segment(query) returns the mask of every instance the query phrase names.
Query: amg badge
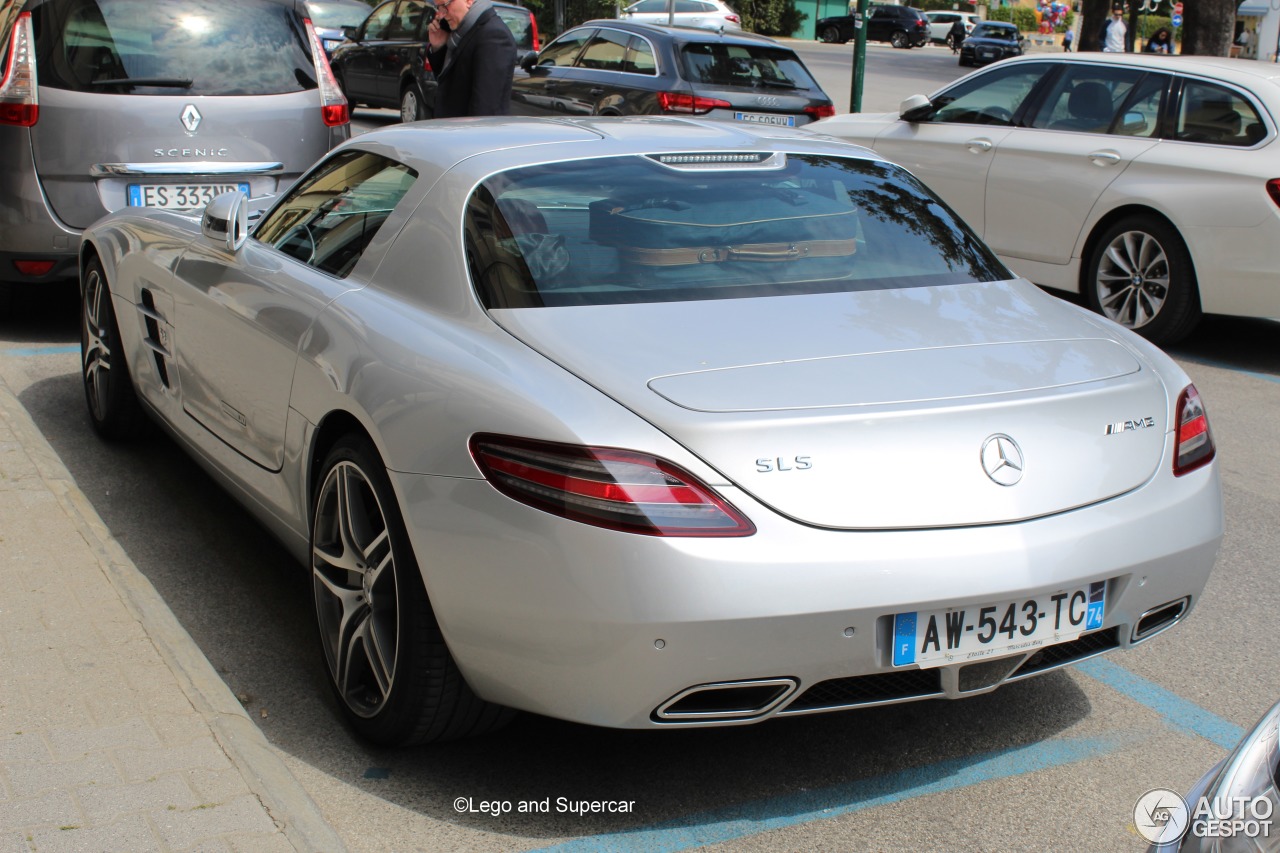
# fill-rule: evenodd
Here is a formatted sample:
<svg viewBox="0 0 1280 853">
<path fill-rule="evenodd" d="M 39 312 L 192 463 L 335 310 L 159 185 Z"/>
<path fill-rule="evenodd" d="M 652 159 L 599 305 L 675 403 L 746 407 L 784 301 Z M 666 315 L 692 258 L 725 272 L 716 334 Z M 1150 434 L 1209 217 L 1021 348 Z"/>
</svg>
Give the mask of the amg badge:
<svg viewBox="0 0 1280 853">
<path fill-rule="evenodd" d="M 1150 416 L 1146 416 L 1141 418 L 1122 422 L 1111 423 L 1106 425 L 1105 434 L 1110 435 L 1140 429 L 1151 428 L 1155 426 L 1154 418 Z"/>
</svg>

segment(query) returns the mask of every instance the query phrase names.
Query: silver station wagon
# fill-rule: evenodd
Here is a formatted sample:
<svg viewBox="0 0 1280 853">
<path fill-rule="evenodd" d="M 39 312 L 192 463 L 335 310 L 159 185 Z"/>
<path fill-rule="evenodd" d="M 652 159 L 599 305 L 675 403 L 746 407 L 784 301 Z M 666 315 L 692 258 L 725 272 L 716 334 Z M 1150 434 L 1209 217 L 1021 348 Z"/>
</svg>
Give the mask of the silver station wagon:
<svg viewBox="0 0 1280 853">
<path fill-rule="evenodd" d="M 272 196 L 294 181 L 305 168 L 350 134 L 347 107 L 300 0 L 0 0 L 0 217 L 0 282 L 23 283 L 74 277 L 80 231 L 108 212 L 133 205 L 193 211 L 224 190 L 239 190 L 252 198 Z"/>
</svg>

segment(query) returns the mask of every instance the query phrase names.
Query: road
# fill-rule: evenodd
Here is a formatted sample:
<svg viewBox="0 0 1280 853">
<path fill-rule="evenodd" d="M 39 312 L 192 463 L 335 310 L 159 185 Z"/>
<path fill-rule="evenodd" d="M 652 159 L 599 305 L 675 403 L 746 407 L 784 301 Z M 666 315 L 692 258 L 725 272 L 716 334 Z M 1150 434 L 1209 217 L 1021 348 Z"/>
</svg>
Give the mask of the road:
<svg viewBox="0 0 1280 853">
<path fill-rule="evenodd" d="M 165 437 L 120 447 L 101 443 L 89 429 L 78 371 L 77 299 L 71 286 L 22 295 L 0 319 L 0 375 L 20 398 L 104 521 L 247 708 L 352 851 L 681 850 L 783 851 L 801 849 L 1142 850 L 1132 826 L 1133 805 L 1151 787 L 1185 790 L 1280 696 L 1280 653 L 1273 629 L 1278 601 L 1274 555 L 1280 551 L 1280 455 L 1273 437 L 1280 414 L 1280 353 L 1275 322 L 1210 318 L 1195 338 L 1171 352 L 1193 377 L 1210 410 L 1225 490 L 1227 533 L 1219 563 L 1202 600 L 1186 623 L 1138 648 L 962 701 L 937 701 L 703 731 L 609 731 L 524 715 L 506 730 L 480 740 L 397 751 L 370 749 L 346 731 L 331 700 L 313 634 L 306 576 L 272 540 Z M 888 80 L 878 65 L 868 82 L 878 98 L 899 99 L 955 65 L 945 50 L 882 51 L 894 62 L 921 63 L 909 81 Z M 627 813 L 556 813 L 558 799 L 633 803 Z M 549 813 L 495 815 L 479 810 L 482 804 L 545 801 Z M 811 45 L 836 67 L 839 46 Z M 475 811 L 457 811 L 459 797 Z"/>
</svg>

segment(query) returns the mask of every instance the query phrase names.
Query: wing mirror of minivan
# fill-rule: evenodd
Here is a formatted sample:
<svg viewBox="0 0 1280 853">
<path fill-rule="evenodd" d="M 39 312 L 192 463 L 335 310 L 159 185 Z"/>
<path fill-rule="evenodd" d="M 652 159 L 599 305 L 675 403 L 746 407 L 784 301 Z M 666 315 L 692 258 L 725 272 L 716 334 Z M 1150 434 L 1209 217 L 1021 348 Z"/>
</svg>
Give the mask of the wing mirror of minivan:
<svg viewBox="0 0 1280 853">
<path fill-rule="evenodd" d="M 536 65 L 538 55 L 536 51 L 528 51 L 522 58 L 520 62 L 520 67 L 527 73 L 532 73 Z"/>
<path fill-rule="evenodd" d="M 246 196 L 238 189 L 218 195 L 210 201 L 204 210 L 201 222 L 201 231 L 206 238 L 226 246 L 228 251 L 235 252 L 243 245 L 248 235 L 248 208 Z"/>
<path fill-rule="evenodd" d="M 341 31 L 345 39 L 354 42 L 359 42 L 359 28 L 356 26 L 345 25 L 341 27 Z"/>
<path fill-rule="evenodd" d="M 934 108 L 927 95 L 917 94 L 908 97 L 900 103 L 899 114 L 901 119 L 910 122 L 920 121 L 926 119 Z"/>
</svg>

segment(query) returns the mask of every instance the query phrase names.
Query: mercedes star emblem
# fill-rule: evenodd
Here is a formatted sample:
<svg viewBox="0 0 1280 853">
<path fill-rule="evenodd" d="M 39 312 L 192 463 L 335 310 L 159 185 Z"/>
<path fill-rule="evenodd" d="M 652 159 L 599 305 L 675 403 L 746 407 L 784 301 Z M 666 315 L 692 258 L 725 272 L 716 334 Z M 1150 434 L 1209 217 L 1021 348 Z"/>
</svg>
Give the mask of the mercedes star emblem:
<svg viewBox="0 0 1280 853">
<path fill-rule="evenodd" d="M 1023 476 L 1024 462 L 1022 451 L 1016 441 L 1004 434 L 996 434 L 987 438 L 982 445 L 981 460 L 984 471 L 993 482 L 1003 486 L 1011 486 L 1017 484 Z"/>
</svg>

